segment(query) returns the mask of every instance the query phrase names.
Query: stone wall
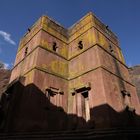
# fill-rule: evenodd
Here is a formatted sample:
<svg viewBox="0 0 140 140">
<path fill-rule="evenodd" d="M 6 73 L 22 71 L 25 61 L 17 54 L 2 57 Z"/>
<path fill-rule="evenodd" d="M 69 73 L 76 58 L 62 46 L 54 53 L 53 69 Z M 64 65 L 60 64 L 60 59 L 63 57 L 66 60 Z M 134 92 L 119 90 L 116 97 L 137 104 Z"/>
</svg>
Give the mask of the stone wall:
<svg viewBox="0 0 140 140">
<path fill-rule="evenodd" d="M 137 93 L 140 101 L 140 65 L 136 65 L 138 66 L 130 67 L 129 69 L 130 75 L 133 83 L 136 87 L 137 91 Z"/>
</svg>

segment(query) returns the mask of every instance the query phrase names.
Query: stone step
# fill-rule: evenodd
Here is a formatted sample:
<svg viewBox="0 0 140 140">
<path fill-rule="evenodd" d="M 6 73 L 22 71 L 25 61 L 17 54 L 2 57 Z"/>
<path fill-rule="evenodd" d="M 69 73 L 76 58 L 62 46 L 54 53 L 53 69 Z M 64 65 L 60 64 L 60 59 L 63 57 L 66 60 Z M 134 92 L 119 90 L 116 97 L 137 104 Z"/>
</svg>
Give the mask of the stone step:
<svg viewBox="0 0 140 140">
<path fill-rule="evenodd" d="M 122 129 L 116 128 L 118 129 L 110 129 L 94 130 L 95 129 L 90 130 L 86 130 L 70 131 L 65 131 L 47 132 L 41 132 L 19 133 L 12 133 L 0 134 L 0 140 L 34 140 L 68 140 L 72 139 L 77 140 L 85 139 L 89 140 L 94 139 L 101 140 L 99 139 L 108 140 L 112 139 L 115 140 L 128 140 L 126 139 L 132 140 L 130 139 L 134 140 L 138 138 L 140 139 L 140 129 L 132 128 L 126 129 Z"/>
</svg>

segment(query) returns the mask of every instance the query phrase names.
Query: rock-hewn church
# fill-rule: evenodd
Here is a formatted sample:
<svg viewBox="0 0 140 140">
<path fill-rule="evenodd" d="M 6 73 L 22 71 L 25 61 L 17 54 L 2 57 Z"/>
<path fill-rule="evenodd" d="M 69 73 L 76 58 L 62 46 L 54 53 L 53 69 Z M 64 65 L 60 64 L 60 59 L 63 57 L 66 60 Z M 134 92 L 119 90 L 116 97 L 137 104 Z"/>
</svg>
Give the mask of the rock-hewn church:
<svg viewBox="0 0 140 140">
<path fill-rule="evenodd" d="M 47 16 L 43 16 L 29 29 L 20 42 L 11 76 L 9 85 L 2 100 L 5 107 L 4 111 L 6 115 L 1 126 L 4 132 L 9 132 L 52 131 L 62 131 L 67 130 L 71 131 L 80 130 L 93 130 L 107 128 L 119 128 L 138 125 L 137 121 L 134 116 L 140 115 L 140 106 L 135 87 L 131 82 L 127 67 L 116 35 L 111 31 L 109 27 L 105 25 L 92 13 L 89 13 L 71 27 L 67 29 L 62 26 Z"/>
</svg>

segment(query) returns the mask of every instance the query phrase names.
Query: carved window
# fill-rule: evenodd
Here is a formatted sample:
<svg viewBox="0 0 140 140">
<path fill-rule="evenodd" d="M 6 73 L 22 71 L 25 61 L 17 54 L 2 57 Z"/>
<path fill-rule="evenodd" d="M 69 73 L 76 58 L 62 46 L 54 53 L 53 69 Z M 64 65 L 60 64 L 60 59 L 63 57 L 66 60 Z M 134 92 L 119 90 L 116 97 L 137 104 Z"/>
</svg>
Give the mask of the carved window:
<svg viewBox="0 0 140 140">
<path fill-rule="evenodd" d="M 26 46 L 24 55 L 26 56 L 28 53 L 28 46 L 27 48 Z"/>
<path fill-rule="evenodd" d="M 127 109 L 132 112 L 136 111 L 135 110 L 133 106 L 132 105 L 131 98 L 131 94 L 127 91 L 126 90 L 122 90 L 121 92 L 124 100 L 124 104 Z"/>
<path fill-rule="evenodd" d="M 112 54 L 114 51 L 114 50 L 112 46 L 110 44 L 109 46 L 109 50 Z"/>
<path fill-rule="evenodd" d="M 81 41 L 78 42 L 78 47 L 79 49 L 83 49 L 83 42 Z"/>
<path fill-rule="evenodd" d="M 57 45 L 57 43 L 55 42 L 53 42 L 53 46 L 52 47 L 53 51 L 55 51 L 56 52 L 58 48 Z"/>
<path fill-rule="evenodd" d="M 62 95 L 65 93 L 60 90 L 60 89 L 52 87 L 50 87 L 46 89 L 45 92 L 47 98 L 50 103 L 54 105 L 60 107 L 58 106 L 62 107 Z"/>
</svg>

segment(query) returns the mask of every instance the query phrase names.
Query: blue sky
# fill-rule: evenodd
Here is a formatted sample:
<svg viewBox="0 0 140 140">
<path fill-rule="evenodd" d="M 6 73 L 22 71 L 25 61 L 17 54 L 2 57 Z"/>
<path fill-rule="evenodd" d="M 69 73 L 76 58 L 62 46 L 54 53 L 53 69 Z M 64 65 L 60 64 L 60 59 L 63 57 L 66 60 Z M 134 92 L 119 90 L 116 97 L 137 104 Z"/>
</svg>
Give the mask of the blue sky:
<svg viewBox="0 0 140 140">
<path fill-rule="evenodd" d="M 140 0 L 0 0 L 0 61 L 4 62 L 7 66 L 11 68 L 14 61 L 18 45 L 20 39 L 31 25 L 42 15 L 46 14 L 57 21 L 65 27 L 69 27 L 70 26 L 90 11 L 96 14 L 96 15 L 102 22 L 106 24 L 110 27 L 112 31 L 116 33 L 119 39 L 120 43 L 127 65 L 132 66 L 140 64 Z"/>
</svg>

